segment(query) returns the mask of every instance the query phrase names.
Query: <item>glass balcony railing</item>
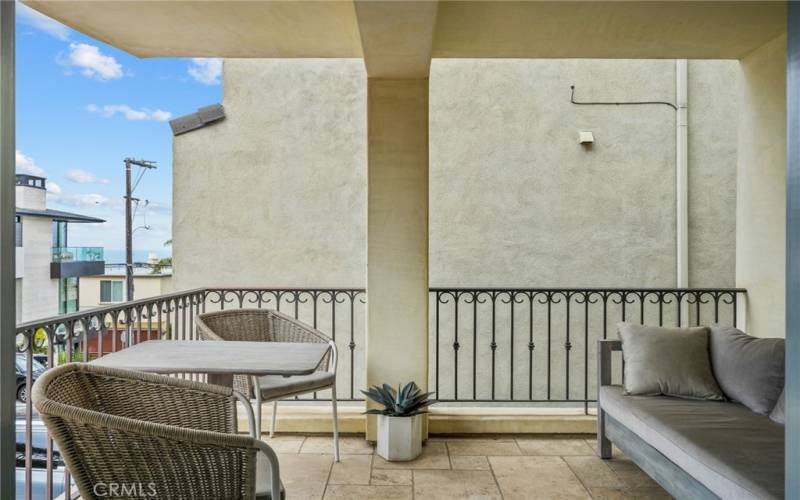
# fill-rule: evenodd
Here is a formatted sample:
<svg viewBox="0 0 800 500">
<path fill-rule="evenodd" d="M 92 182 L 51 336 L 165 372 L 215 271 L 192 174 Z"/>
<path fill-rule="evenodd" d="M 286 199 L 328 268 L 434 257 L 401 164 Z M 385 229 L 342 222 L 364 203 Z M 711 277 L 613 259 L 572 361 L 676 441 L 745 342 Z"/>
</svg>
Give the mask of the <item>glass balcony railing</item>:
<svg viewBox="0 0 800 500">
<path fill-rule="evenodd" d="M 54 247 L 52 250 L 52 262 L 60 263 L 63 262 L 75 262 L 79 261 L 90 262 L 99 262 L 104 260 L 104 251 L 103 247 Z"/>
</svg>

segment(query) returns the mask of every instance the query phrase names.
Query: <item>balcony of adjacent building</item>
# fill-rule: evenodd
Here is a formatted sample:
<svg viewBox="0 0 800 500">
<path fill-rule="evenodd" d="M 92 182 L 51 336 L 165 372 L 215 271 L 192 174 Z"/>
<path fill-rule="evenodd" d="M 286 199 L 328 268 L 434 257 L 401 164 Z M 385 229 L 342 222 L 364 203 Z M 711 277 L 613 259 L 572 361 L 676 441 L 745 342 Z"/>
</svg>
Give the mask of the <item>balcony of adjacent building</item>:
<svg viewBox="0 0 800 500">
<path fill-rule="evenodd" d="M 50 275 L 52 279 L 57 279 L 86 276 L 102 275 L 105 271 L 104 251 L 102 247 L 54 247 L 52 250 L 52 261 L 50 265 Z"/>
</svg>

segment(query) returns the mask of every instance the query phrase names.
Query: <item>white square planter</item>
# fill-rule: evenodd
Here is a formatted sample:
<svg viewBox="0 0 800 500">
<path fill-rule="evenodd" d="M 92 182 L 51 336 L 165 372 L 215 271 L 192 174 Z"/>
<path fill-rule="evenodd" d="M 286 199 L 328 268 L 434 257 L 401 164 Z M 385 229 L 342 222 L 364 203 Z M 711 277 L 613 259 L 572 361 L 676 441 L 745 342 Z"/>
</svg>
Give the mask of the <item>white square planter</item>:
<svg viewBox="0 0 800 500">
<path fill-rule="evenodd" d="M 420 455 L 422 443 L 422 414 L 409 417 L 397 417 L 378 415 L 377 442 L 377 454 L 388 461 L 411 461 Z"/>
</svg>

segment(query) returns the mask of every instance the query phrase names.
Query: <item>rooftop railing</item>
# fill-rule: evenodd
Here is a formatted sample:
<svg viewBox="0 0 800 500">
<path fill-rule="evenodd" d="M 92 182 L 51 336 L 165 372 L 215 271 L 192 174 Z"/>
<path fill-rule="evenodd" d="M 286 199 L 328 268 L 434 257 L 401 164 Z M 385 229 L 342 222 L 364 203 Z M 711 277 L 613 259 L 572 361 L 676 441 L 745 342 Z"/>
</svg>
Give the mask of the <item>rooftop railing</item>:
<svg viewBox="0 0 800 500">
<path fill-rule="evenodd" d="M 100 262 L 104 260 L 104 251 L 103 247 L 54 247 L 52 250 L 52 262 L 57 263 L 82 261 L 85 262 Z"/>
</svg>

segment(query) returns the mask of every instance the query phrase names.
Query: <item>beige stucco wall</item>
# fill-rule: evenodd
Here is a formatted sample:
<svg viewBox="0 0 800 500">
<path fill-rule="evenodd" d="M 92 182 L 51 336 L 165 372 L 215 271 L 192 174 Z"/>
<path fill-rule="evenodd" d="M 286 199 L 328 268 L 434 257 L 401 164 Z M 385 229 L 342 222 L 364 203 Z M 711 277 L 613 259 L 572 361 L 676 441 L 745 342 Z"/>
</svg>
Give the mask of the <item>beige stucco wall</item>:
<svg viewBox="0 0 800 500">
<path fill-rule="evenodd" d="M 675 100 L 675 61 L 533 60 L 435 60 L 432 64 L 430 114 L 430 276 L 432 285 L 535 286 L 671 286 L 675 284 L 675 112 L 667 106 L 575 106 L 569 102 L 569 86 L 574 83 L 578 100 Z M 363 286 L 366 278 L 366 80 L 360 60 L 226 60 L 224 101 L 227 117 L 223 122 L 174 138 L 174 216 L 175 290 L 207 285 Z M 730 286 L 734 284 L 736 191 L 737 62 L 730 61 L 691 61 L 689 66 L 690 286 Z M 593 130 L 596 142 L 590 150 L 576 144 L 579 130 Z"/>
<path fill-rule="evenodd" d="M 748 333 L 759 336 L 772 337 L 785 336 L 785 228 L 786 94 L 786 36 L 781 36 L 741 60 L 742 86 L 739 131 L 738 192 L 737 217 L 738 223 L 736 273 L 737 285 L 748 289 L 748 304 L 746 314 Z"/>
<path fill-rule="evenodd" d="M 224 105 L 227 118 L 220 123 L 177 137 L 174 142 L 173 223 L 174 290 L 204 286 L 253 286 L 364 287 L 366 280 L 366 84 L 362 60 L 226 60 L 224 67 Z"/>
<path fill-rule="evenodd" d="M 618 101 L 657 100 L 675 102 L 675 62 L 671 60 L 648 61 L 566 60 L 435 60 L 431 72 L 430 270 L 432 286 L 675 286 L 676 276 L 675 237 L 675 111 L 667 106 L 577 106 L 570 103 L 570 85 L 576 85 L 576 101 Z M 728 286 L 734 283 L 735 238 L 736 96 L 736 62 L 692 61 L 689 67 L 690 286 Z M 593 131 L 596 143 L 590 148 L 581 147 L 576 141 L 580 130 Z"/>
<path fill-rule="evenodd" d="M 736 235 L 736 216 L 737 138 L 740 94 L 739 89 L 740 72 L 737 61 L 694 61 L 689 61 L 689 87 L 688 182 L 689 285 L 695 287 L 735 287 Z"/>
</svg>

